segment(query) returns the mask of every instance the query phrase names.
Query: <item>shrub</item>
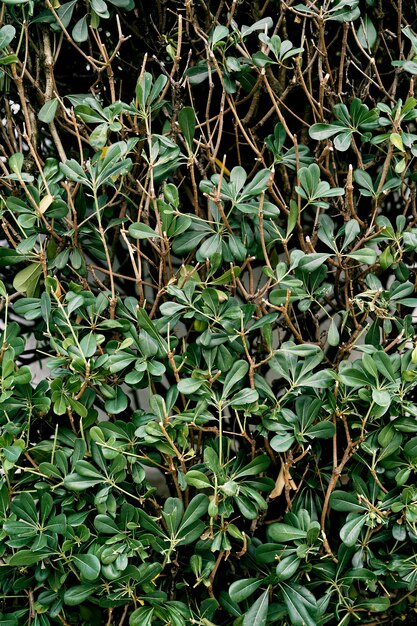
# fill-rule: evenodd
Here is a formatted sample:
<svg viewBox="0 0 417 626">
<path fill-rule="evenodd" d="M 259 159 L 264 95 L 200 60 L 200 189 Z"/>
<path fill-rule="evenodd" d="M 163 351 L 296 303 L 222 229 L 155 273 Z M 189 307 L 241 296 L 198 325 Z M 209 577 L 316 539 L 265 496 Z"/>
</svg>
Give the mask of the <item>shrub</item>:
<svg viewBox="0 0 417 626">
<path fill-rule="evenodd" d="M 417 234 L 416 185 L 417 45 L 415 4 L 358 0 L 236 2 L 99 0 L 77 1 L 2 0 L 0 39 L 1 90 L 1 278 L 0 513 L 1 517 L 0 620 L 5 625 L 229 626 L 414 623 L 417 581 L 417 412 L 415 404 L 417 350 L 414 324 Z"/>
</svg>

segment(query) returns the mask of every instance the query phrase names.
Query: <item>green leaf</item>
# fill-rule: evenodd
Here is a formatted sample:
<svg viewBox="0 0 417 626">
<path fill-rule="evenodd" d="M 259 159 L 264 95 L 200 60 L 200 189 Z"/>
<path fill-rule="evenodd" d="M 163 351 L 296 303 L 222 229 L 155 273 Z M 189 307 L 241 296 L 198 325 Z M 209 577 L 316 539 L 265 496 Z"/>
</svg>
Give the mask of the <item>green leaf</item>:
<svg viewBox="0 0 417 626">
<path fill-rule="evenodd" d="M 296 540 L 305 539 L 307 535 L 306 531 L 292 526 L 288 524 L 282 523 L 272 523 L 268 528 L 267 532 L 269 540 L 278 543 L 284 543 Z"/>
<path fill-rule="evenodd" d="M 201 388 L 205 381 L 203 380 L 193 379 L 191 378 L 181 379 L 177 385 L 178 391 L 183 394 L 188 395 L 192 394 L 196 392 Z"/>
<path fill-rule="evenodd" d="M 345 255 L 349 258 L 351 258 L 365 264 L 372 265 L 376 263 L 377 254 L 375 250 L 368 248 L 360 249 L 354 252 Z"/>
<path fill-rule="evenodd" d="M 291 233 L 294 229 L 297 223 L 298 219 L 298 207 L 297 203 L 293 200 L 290 200 L 290 208 L 288 217 L 287 226 L 286 237 L 288 238 Z"/>
<path fill-rule="evenodd" d="M 73 556 L 73 560 L 75 564 L 81 575 L 81 578 L 88 581 L 92 581 L 97 579 L 100 573 L 101 566 L 100 561 L 95 555 L 91 554 L 78 554 Z"/>
<path fill-rule="evenodd" d="M 95 335 L 91 332 L 85 336 L 81 339 L 80 344 L 81 349 L 85 357 L 88 358 L 92 357 L 95 353 L 97 349 L 97 340 Z"/>
<path fill-rule="evenodd" d="M 208 78 L 209 74 L 206 63 L 201 63 L 187 69 L 186 74 L 191 85 L 197 85 L 202 83 Z"/>
<path fill-rule="evenodd" d="M 259 395 L 257 391 L 249 388 L 246 388 L 241 390 L 232 397 L 230 401 L 230 405 L 235 408 L 243 407 L 251 404 L 257 402 Z"/>
<path fill-rule="evenodd" d="M 375 403 L 383 407 L 389 407 L 392 401 L 392 396 L 390 392 L 382 390 L 374 389 L 372 391 L 372 397 Z"/>
<path fill-rule="evenodd" d="M 59 16 L 60 20 L 65 28 L 67 28 L 71 20 L 72 16 L 77 0 L 70 0 L 72 1 L 62 4 L 57 10 L 57 15 Z"/>
<path fill-rule="evenodd" d="M 373 384 L 373 380 L 365 373 L 358 369 L 351 367 L 345 367 L 339 374 L 339 378 L 342 383 L 351 387 L 359 387 L 368 386 Z"/>
<path fill-rule="evenodd" d="M 94 521 L 94 525 L 97 531 L 101 533 L 113 535 L 119 532 L 119 530 L 116 524 L 112 518 L 107 515 L 100 514 L 95 517 Z"/>
<path fill-rule="evenodd" d="M 327 340 L 330 346 L 338 346 L 340 342 L 340 337 L 337 325 L 334 318 L 331 321 L 328 332 L 327 336 Z"/>
<path fill-rule="evenodd" d="M 317 604 L 313 595 L 305 588 L 295 583 L 290 584 L 283 582 L 281 586 L 284 602 L 287 608 L 293 626 L 316 626 L 317 624 L 316 616 L 317 610 Z"/>
<path fill-rule="evenodd" d="M 156 238 L 160 238 L 159 234 L 146 224 L 139 222 L 130 225 L 128 231 L 130 236 L 135 239 L 143 239 Z"/>
<path fill-rule="evenodd" d="M 9 65 L 18 63 L 19 60 L 17 55 L 15 54 L 9 54 L 11 55 L 0 56 L 0 65 Z"/>
<path fill-rule="evenodd" d="M 128 398 L 120 386 L 115 387 L 115 396 L 105 401 L 105 408 L 108 413 L 113 414 L 118 414 L 122 412 L 127 408 L 128 404 Z"/>
<path fill-rule="evenodd" d="M 28 257 L 23 254 L 21 254 L 17 251 L 12 248 L 11 249 L 7 248 L 0 248 L 0 267 L 4 267 L 10 265 L 14 265 L 28 259 Z"/>
<path fill-rule="evenodd" d="M 40 263 L 36 262 L 30 264 L 22 270 L 17 273 L 13 281 L 13 285 L 14 289 L 18 292 L 27 293 L 28 297 L 32 297 L 34 294 L 40 277 L 42 273 L 42 267 Z"/>
<path fill-rule="evenodd" d="M 67 489 L 75 491 L 84 491 L 102 483 L 104 478 L 101 476 L 98 478 L 88 478 L 81 476 L 77 473 L 71 473 L 64 477 L 64 484 Z"/>
<path fill-rule="evenodd" d="M 189 528 L 195 524 L 199 519 L 207 513 L 209 503 L 209 499 L 207 495 L 203 494 L 197 494 L 191 501 L 186 509 L 182 519 L 179 531 L 179 535 L 183 534 L 185 530 Z"/>
<path fill-rule="evenodd" d="M 153 620 L 154 608 L 150 607 L 140 607 L 132 612 L 129 619 L 129 626 L 151 626 Z"/>
<path fill-rule="evenodd" d="M 229 594 L 232 601 L 239 603 L 251 596 L 258 588 L 262 584 L 262 580 L 254 578 L 249 578 L 235 581 L 230 585 L 229 590 Z"/>
<path fill-rule="evenodd" d="M 310 253 L 312 254 L 307 254 L 302 257 L 299 261 L 297 266 L 301 271 L 310 273 L 322 266 L 325 261 L 329 258 L 330 254 L 324 253 Z"/>
<path fill-rule="evenodd" d="M 271 29 L 273 26 L 273 21 L 271 17 L 264 17 L 249 26 L 243 25 L 241 28 L 241 33 L 242 37 L 246 37 L 254 32 L 259 31 L 263 31 Z"/>
<path fill-rule="evenodd" d="M 336 511 L 349 512 L 357 512 L 359 513 L 364 511 L 363 505 L 359 504 L 357 497 L 353 493 L 346 491 L 336 490 L 331 494 L 330 501 L 330 507 Z"/>
<path fill-rule="evenodd" d="M 247 361 L 240 360 L 235 362 L 230 370 L 225 377 L 222 395 L 222 399 L 228 398 L 231 392 L 236 385 L 244 379 L 249 369 Z"/>
<path fill-rule="evenodd" d="M 88 40 L 88 16 L 87 14 L 77 21 L 72 30 L 72 37 L 76 43 L 82 43 Z"/>
<path fill-rule="evenodd" d="M 292 578 L 297 571 L 301 562 L 301 558 L 298 558 L 296 554 L 292 554 L 285 557 L 280 560 L 277 566 L 276 571 L 277 576 L 280 581 L 284 581 Z"/>
<path fill-rule="evenodd" d="M 91 0 L 91 5 L 94 12 L 99 16 L 104 18 L 108 18 L 109 16 L 108 8 L 106 2 L 103 0 Z"/>
<path fill-rule="evenodd" d="M 83 169 L 79 163 L 74 159 L 69 159 L 64 163 L 60 163 L 59 166 L 62 172 L 68 179 L 81 184 L 85 184 L 90 186 L 89 181 Z"/>
<path fill-rule="evenodd" d="M 284 452 L 288 450 L 295 442 L 295 436 L 290 432 L 286 432 L 282 434 L 276 435 L 271 439 L 270 444 L 273 449 L 278 452 Z"/>
<path fill-rule="evenodd" d="M 107 142 L 108 132 L 108 123 L 101 123 L 96 127 L 90 135 L 89 142 L 92 147 L 96 150 L 102 150 L 105 146 Z"/>
<path fill-rule="evenodd" d="M 265 626 L 267 621 L 267 617 L 269 604 L 269 591 L 267 590 L 261 595 L 245 614 L 242 624 L 242 626 Z"/>
<path fill-rule="evenodd" d="M 360 603 L 356 605 L 356 609 L 364 609 L 368 611 L 377 612 L 383 612 L 387 611 L 391 604 L 390 598 L 385 596 L 381 597 L 373 598 L 361 601 Z"/>
<path fill-rule="evenodd" d="M 73 586 L 67 589 L 64 594 L 64 603 L 69 606 L 73 606 L 81 604 L 87 600 L 92 595 L 96 588 L 97 587 L 90 585 L 86 584 L 82 584 Z"/>
<path fill-rule="evenodd" d="M 267 455 L 263 454 L 263 455 L 258 456 L 240 470 L 237 473 L 233 474 L 234 479 L 238 479 L 249 476 L 255 476 L 267 470 L 271 463 L 270 459 Z"/>
<path fill-rule="evenodd" d="M 343 131 L 343 126 L 334 124 L 334 125 L 330 124 L 318 123 L 312 125 L 309 130 L 309 134 L 311 138 L 318 140 L 323 140 L 331 137 L 334 135 Z"/>
<path fill-rule="evenodd" d="M 210 481 L 206 475 L 202 472 L 195 470 L 189 470 L 185 475 L 185 479 L 188 485 L 194 486 L 199 489 L 204 489 L 212 487 Z"/>
<path fill-rule="evenodd" d="M 8 565 L 18 568 L 21 567 L 27 567 L 38 563 L 48 558 L 53 553 L 49 552 L 41 551 L 37 552 L 30 550 L 20 550 L 11 556 L 8 560 Z"/>
<path fill-rule="evenodd" d="M 38 114 L 39 120 L 45 123 L 51 123 L 54 119 L 59 102 L 57 98 L 53 98 L 44 103 Z"/>
<path fill-rule="evenodd" d="M 14 153 L 9 159 L 8 163 L 11 170 L 13 172 L 17 175 L 20 175 L 21 173 L 24 161 L 24 155 L 21 153 Z"/>
<path fill-rule="evenodd" d="M 343 525 L 340 531 L 340 537 L 344 544 L 349 547 L 354 547 L 360 535 L 362 529 L 366 521 L 366 516 L 362 515 L 356 515 Z"/>
<path fill-rule="evenodd" d="M 335 432 L 335 428 L 333 422 L 326 420 L 318 423 L 308 428 L 305 434 L 311 438 L 317 438 L 328 439 L 334 436 Z"/>
<path fill-rule="evenodd" d="M 179 112 L 178 117 L 178 121 L 185 140 L 187 144 L 191 152 L 193 148 L 193 141 L 195 133 L 196 121 L 194 109 L 191 107 L 183 107 Z M 216 29 L 222 27 L 216 27 Z"/>
<path fill-rule="evenodd" d="M 376 44 L 377 38 L 377 32 L 375 27 L 368 15 L 365 15 L 361 20 L 361 24 L 357 32 L 357 36 L 359 41 L 363 48 L 367 50 L 372 50 Z"/>
</svg>

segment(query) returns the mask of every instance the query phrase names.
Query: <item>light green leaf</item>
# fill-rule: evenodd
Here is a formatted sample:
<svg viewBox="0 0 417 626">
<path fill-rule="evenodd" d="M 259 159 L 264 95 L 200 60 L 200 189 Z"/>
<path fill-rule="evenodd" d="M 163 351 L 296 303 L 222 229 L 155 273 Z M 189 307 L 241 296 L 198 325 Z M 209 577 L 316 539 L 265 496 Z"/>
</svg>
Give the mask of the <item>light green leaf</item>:
<svg viewBox="0 0 417 626">
<path fill-rule="evenodd" d="M 15 27 L 9 24 L 8 24 L 0 28 L 0 50 L 2 50 L 8 46 L 11 42 L 15 36 L 16 32 L 16 31 Z"/>
<path fill-rule="evenodd" d="M 87 14 L 79 20 L 77 22 L 72 30 L 72 36 L 74 40 L 78 43 L 82 43 L 88 40 L 88 16 Z"/>
</svg>

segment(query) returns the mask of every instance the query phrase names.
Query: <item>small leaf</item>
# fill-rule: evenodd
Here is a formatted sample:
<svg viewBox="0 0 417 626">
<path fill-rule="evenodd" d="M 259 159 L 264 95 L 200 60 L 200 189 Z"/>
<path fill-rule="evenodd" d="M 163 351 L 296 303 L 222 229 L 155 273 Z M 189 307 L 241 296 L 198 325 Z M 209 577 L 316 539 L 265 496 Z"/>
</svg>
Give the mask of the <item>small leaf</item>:
<svg viewBox="0 0 417 626">
<path fill-rule="evenodd" d="M 327 340 L 330 346 L 338 346 L 340 342 L 340 337 L 337 325 L 334 318 L 331 321 L 330 326 L 328 331 Z"/>
</svg>

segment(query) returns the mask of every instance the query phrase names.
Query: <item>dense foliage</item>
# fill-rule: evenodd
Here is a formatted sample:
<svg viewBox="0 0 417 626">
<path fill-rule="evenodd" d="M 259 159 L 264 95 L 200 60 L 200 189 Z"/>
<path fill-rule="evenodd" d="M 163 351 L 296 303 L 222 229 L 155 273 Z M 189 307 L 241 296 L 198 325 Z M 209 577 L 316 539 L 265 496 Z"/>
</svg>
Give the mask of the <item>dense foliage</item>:
<svg viewBox="0 0 417 626">
<path fill-rule="evenodd" d="M 217 0 L 63 0 L 1 0 L 0 57 L 0 240 L 0 464 L 0 621 L 3 626 L 101 625 L 114 626 L 235 626 L 415 623 L 417 588 L 417 411 L 417 348 L 415 331 L 417 223 L 417 103 L 414 80 L 417 70 L 417 14 L 415 1 L 361 0 Z"/>
</svg>

